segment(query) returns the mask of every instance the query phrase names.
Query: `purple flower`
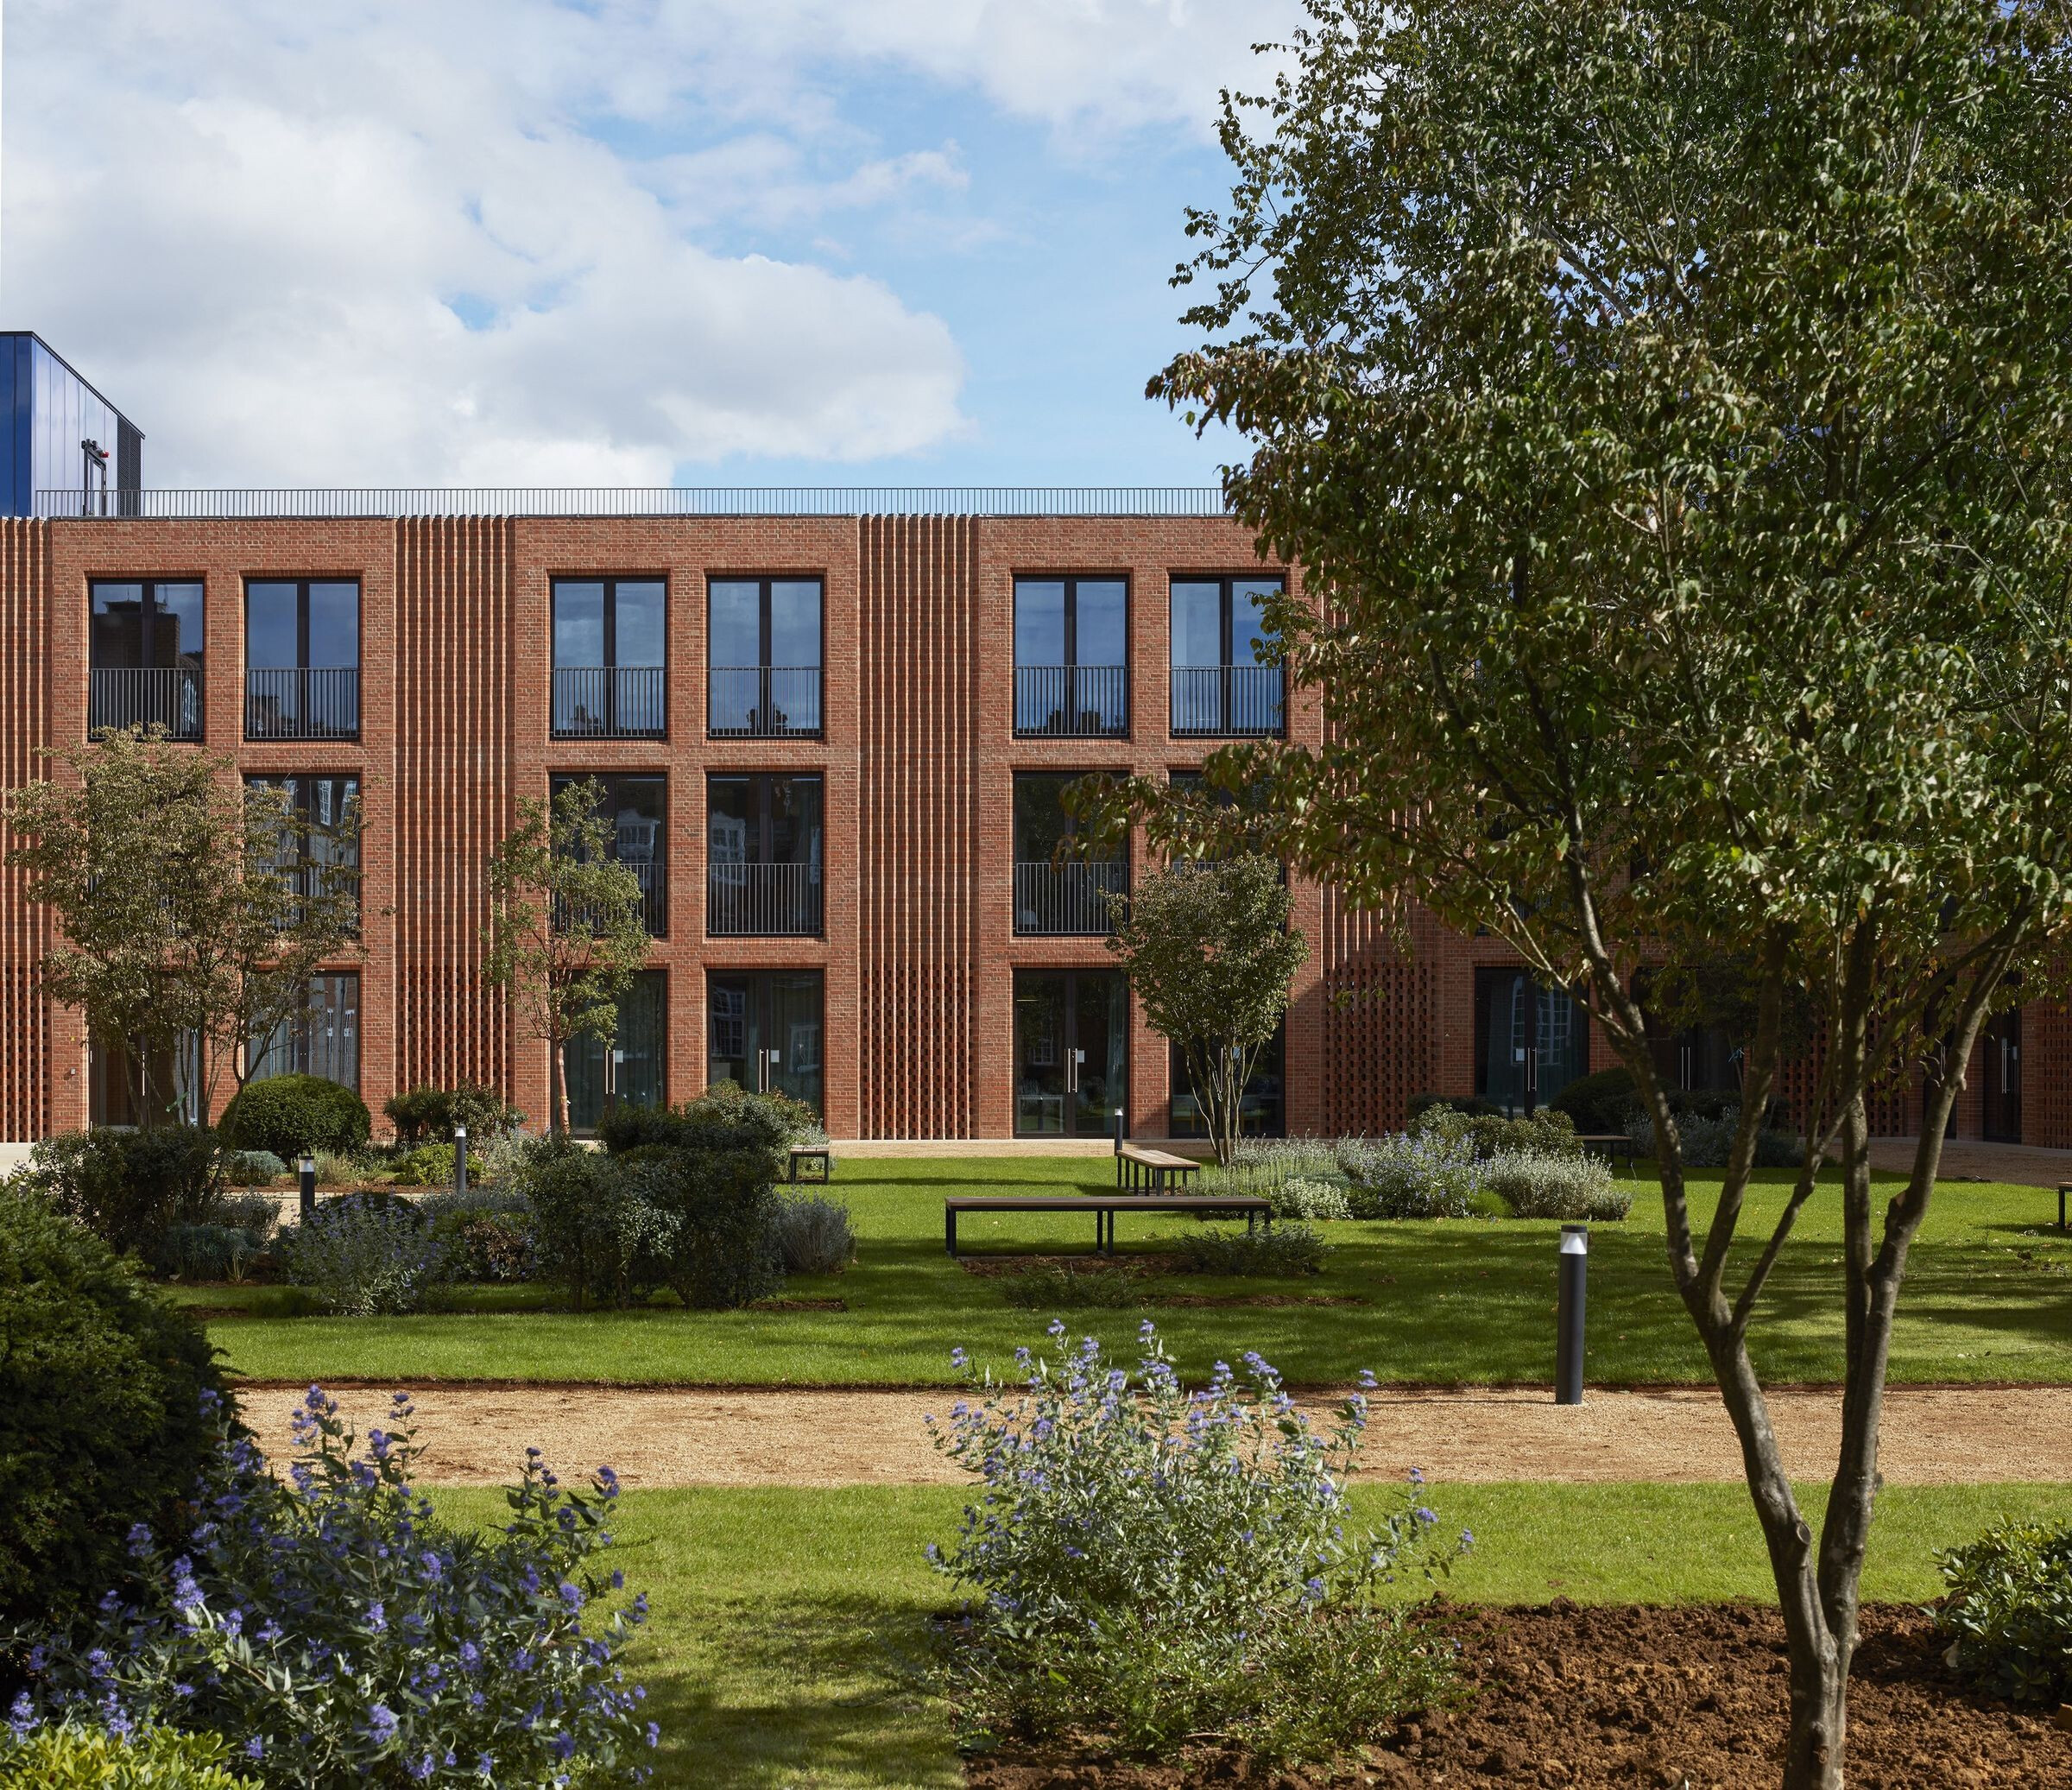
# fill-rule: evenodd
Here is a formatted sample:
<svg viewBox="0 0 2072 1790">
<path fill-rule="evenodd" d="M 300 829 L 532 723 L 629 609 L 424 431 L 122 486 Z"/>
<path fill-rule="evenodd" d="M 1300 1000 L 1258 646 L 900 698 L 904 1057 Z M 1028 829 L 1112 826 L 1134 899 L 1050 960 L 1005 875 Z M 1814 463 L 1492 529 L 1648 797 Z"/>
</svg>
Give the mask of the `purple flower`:
<svg viewBox="0 0 2072 1790">
<path fill-rule="evenodd" d="M 384 1705 L 377 1702 L 369 1711 L 367 1732 L 377 1744 L 386 1745 L 395 1736 L 399 1724 L 398 1717 Z"/>
</svg>

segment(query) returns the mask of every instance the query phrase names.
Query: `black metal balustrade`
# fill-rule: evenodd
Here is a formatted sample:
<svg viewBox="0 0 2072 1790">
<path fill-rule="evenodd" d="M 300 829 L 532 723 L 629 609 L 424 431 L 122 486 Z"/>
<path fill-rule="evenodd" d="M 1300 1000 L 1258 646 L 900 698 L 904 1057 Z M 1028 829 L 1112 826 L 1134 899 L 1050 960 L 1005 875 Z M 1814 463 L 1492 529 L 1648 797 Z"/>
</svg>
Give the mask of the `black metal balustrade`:
<svg viewBox="0 0 2072 1790">
<path fill-rule="evenodd" d="M 818 736 L 822 732 L 822 667 L 711 667 L 710 673 L 708 734 L 725 737 L 778 737 Z"/>
<path fill-rule="evenodd" d="M 1128 864 L 1119 862 L 1055 863 L 1040 861 L 1014 864 L 1014 926 L 1017 934 L 1039 936 L 1105 936 L 1115 928 L 1107 896 L 1127 892 Z"/>
<path fill-rule="evenodd" d="M 662 667 L 556 667 L 553 673 L 552 733 L 558 737 L 659 738 L 666 734 L 666 672 Z"/>
<path fill-rule="evenodd" d="M 170 737 L 185 741 L 202 738 L 202 687 L 199 669 L 184 666 L 166 667 L 92 667 L 90 675 L 89 731 L 139 726 L 163 728 Z"/>
<path fill-rule="evenodd" d="M 708 870 L 708 933 L 714 936 L 818 936 L 824 927 L 823 883 L 818 863 L 786 862 L 762 863 L 711 863 Z"/>
<path fill-rule="evenodd" d="M 1253 665 L 1172 667 L 1172 732 L 1175 735 L 1277 736 L 1284 731 L 1285 679 L 1282 667 Z"/>
<path fill-rule="evenodd" d="M 667 916 L 666 867 L 662 862 L 650 859 L 635 860 L 615 860 L 634 873 L 641 889 L 641 917 L 645 930 L 653 938 L 666 938 Z M 600 921 L 602 911 L 571 902 L 557 901 L 554 911 L 554 923 L 557 931 L 566 931 L 576 916 L 587 918 L 594 932 Z"/>
<path fill-rule="evenodd" d="M 360 673 L 357 667 L 249 669 L 246 674 L 245 737 L 253 740 L 321 740 L 357 738 L 359 732 Z"/>
<path fill-rule="evenodd" d="M 1083 666 L 1016 666 L 1014 674 L 1015 703 L 1014 731 L 1021 736 L 1123 737 L 1128 733 L 1128 668 L 1121 667 Z"/>
</svg>

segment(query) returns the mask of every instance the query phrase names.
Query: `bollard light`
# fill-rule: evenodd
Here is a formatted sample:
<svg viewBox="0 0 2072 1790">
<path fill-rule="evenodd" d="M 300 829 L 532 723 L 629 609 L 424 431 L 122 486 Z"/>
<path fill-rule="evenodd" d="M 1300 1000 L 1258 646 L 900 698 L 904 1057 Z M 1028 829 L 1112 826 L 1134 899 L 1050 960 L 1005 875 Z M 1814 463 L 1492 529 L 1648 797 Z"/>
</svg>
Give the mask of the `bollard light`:
<svg viewBox="0 0 2072 1790">
<path fill-rule="evenodd" d="M 464 1197 L 467 1192 L 467 1131 L 464 1125 L 456 1125 L 453 1131 L 454 1147 L 454 1186 L 457 1196 Z"/>
<path fill-rule="evenodd" d="M 316 1165 L 313 1154 L 306 1150 L 299 1159 L 299 1214 L 300 1221 L 306 1224 L 313 1218 L 315 1206 Z"/>
<path fill-rule="evenodd" d="M 1557 1344 L 1556 1374 L 1556 1401 L 1562 1405 L 1581 1405 L 1583 1401 L 1587 1276 L 1589 1236 L 1587 1224 L 1566 1224 L 1562 1229 L 1558 1256 Z"/>
</svg>

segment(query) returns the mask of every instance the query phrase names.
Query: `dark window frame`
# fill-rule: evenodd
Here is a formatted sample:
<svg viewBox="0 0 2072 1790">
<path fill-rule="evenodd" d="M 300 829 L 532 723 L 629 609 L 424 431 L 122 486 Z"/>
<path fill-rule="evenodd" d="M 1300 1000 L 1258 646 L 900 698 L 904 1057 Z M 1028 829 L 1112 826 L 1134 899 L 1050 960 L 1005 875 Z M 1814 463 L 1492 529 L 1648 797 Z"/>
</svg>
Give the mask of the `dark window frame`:
<svg viewBox="0 0 2072 1790">
<path fill-rule="evenodd" d="M 1235 660 L 1235 588 L 1238 584 L 1273 584 L 1285 598 L 1290 586 L 1286 571 L 1231 572 L 1175 571 L 1168 573 L 1167 654 L 1169 684 L 1174 673 L 1217 670 L 1223 674 L 1219 703 L 1221 724 L 1216 727 L 1181 729 L 1175 724 L 1170 693 L 1167 718 L 1169 736 L 1183 738 L 1203 737 L 1286 738 L 1287 686 L 1285 664 L 1274 667 L 1282 678 L 1278 724 L 1270 731 L 1235 727 L 1230 674 L 1236 671 L 1266 669 L 1253 660 Z M 1219 658 L 1216 667 L 1180 665 L 1173 658 L 1177 632 L 1172 624 L 1176 586 L 1190 585 L 1217 586 L 1219 607 Z"/>
<path fill-rule="evenodd" d="M 655 1085 L 654 1109 L 668 1104 L 671 1062 L 673 978 L 668 965 L 650 965 L 635 972 L 635 985 L 660 990 L 653 1004 L 657 1024 L 654 1038 Z M 599 1053 L 603 1085 L 597 1123 L 586 1125 L 577 1122 L 572 1085 L 569 1136 L 596 1137 L 604 1119 L 622 1104 L 614 1053 L 620 1034 L 616 1026 L 611 1034 L 601 1040 L 586 1034 L 563 1041 L 565 1067 L 572 1085 L 580 1072 L 565 1060 L 570 1052 L 596 1048 Z M 549 1088 L 553 1088 L 553 1047 L 547 1045 L 546 1066 Z M 631 1003 L 631 990 L 617 1004 L 622 1019 Z"/>
<path fill-rule="evenodd" d="M 702 838 L 704 857 L 706 932 L 708 936 L 825 938 L 828 828 L 826 773 L 819 768 L 761 769 L 707 767 L 704 775 L 704 820 Z M 759 928 L 714 928 L 718 872 L 728 868 L 753 869 L 793 864 L 818 873 L 808 878 L 807 907 L 815 923 L 808 931 L 790 926 L 771 932 Z M 818 787 L 817 824 L 818 855 L 780 859 L 772 856 L 774 783 L 780 779 L 794 783 L 810 781 Z M 749 823 L 754 854 L 730 865 L 713 858 L 711 847 L 715 783 L 744 783 L 749 786 L 755 813 Z"/>
<path fill-rule="evenodd" d="M 708 738 L 778 737 L 822 738 L 825 737 L 825 685 L 827 664 L 827 576 L 824 571 L 731 573 L 708 571 L 705 580 L 705 674 L 704 731 Z M 757 702 L 758 715 L 774 709 L 777 700 L 769 686 L 775 673 L 785 670 L 811 670 L 819 682 L 814 702 L 815 724 L 810 727 L 755 725 L 747 729 L 713 726 L 714 680 L 717 674 L 753 671 L 761 674 Z M 818 591 L 817 661 L 812 667 L 777 667 L 773 661 L 773 590 L 778 583 L 813 585 Z M 715 585 L 754 585 L 757 592 L 757 660 L 753 667 L 719 665 L 714 651 Z"/>
<path fill-rule="evenodd" d="M 310 856 L 311 832 L 320 825 L 312 818 L 313 784 L 323 780 L 347 782 L 354 787 L 346 800 L 356 806 L 361 802 L 364 779 L 358 770 L 255 771 L 242 774 L 245 789 L 259 787 L 278 794 L 284 784 L 296 785 L 293 807 L 302 825 L 296 839 L 298 856 L 290 876 L 313 878 L 323 862 Z M 363 881 L 356 881 L 354 891 L 357 916 L 353 930 L 358 935 L 364 916 Z M 359 837 L 352 839 L 352 869 L 359 871 Z"/>
<path fill-rule="evenodd" d="M 647 892 L 642 906 L 644 920 L 650 937 L 660 940 L 668 937 L 668 885 L 670 806 L 669 775 L 666 769 L 591 768 L 548 771 L 549 806 L 562 787 L 585 780 L 595 781 L 604 787 L 607 803 L 616 808 L 616 786 L 624 781 L 652 782 L 660 786 L 660 815 L 654 856 L 650 861 L 655 868 L 654 889 Z M 638 863 L 618 858 L 615 838 L 612 856 L 615 862 Z"/>
<path fill-rule="evenodd" d="M 247 573 L 243 579 L 242 614 L 245 692 L 243 731 L 245 739 L 359 739 L 361 731 L 359 679 L 364 661 L 364 579 L 358 574 L 283 576 Z M 253 594 L 256 586 L 288 586 L 294 590 L 296 619 L 295 664 L 288 667 L 254 667 L 250 661 Z M 353 591 L 354 640 L 351 664 L 317 666 L 311 663 L 311 588 L 319 585 L 350 585 Z M 291 731 L 272 731 L 254 725 L 253 677 L 277 676 L 284 673 L 299 676 L 295 723 Z M 313 721 L 310 680 L 313 674 L 350 674 L 352 680 L 349 724 L 318 725 Z M 320 711 L 328 705 L 320 699 L 313 705 Z"/>
<path fill-rule="evenodd" d="M 608 572 L 565 571 L 550 573 L 548 626 L 549 737 L 557 739 L 597 738 L 666 739 L 668 736 L 669 678 L 673 644 L 670 579 L 665 572 Z M 658 665 L 621 665 L 617 651 L 619 590 L 624 585 L 659 585 L 661 643 Z M 564 585 L 597 585 L 602 591 L 600 664 L 594 666 L 565 666 L 559 658 L 559 612 Z M 607 712 L 601 726 L 563 727 L 555 724 L 561 705 L 555 693 L 555 679 L 562 672 L 603 672 Z M 654 711 L 659 724 L 650 729 L 621 723 L 618 715 L 621 672 L 654 672 L 660 686 Z"/>
<path fill-rule="evenodd" d="M 1128 739 L 1133 725 L 1134 617 L 1134 579 L 1128 572 L 1028 572 L 1011 574 L 1010 638 L 1016 687 L 1013 732 L 1023 737 L 1069 737 Z M 1023 585 L 1057 584 L 1064 586 L 1064 636 L 1062 666 L 1069 686 L 1080 670 L 1120 671 L 1121 680 L 1121 718 L 1119 726 L 1087 730 L 1065 729 L 1062 731 L 1022 725 L 1020 673 L 1052 667 L 1025 666 L 1020 656 L 1020 616 Z M 1122 661 L 1120 666 L 1081 666 L 1077 646 L 1079 587 L 1086 584 L 1119 584 L 1122 590 Z"/>
<path fill-rule="evenodd" d="M 148 724 L 129 720 L 94 719 L 102 705 L 93 688 L 96 674 L 147 674 L 154 672 L 191 673 L 193 718 L 191 726 L 186 719 L 184 701 L 179 722 L 167 729 L 169 738 L 178 743 L 199 743 L 205 739 L 209 620 L 208 579 L 199 574 L 88 578 L 86 597 L 88 702 L 87 736 L 103 728 Z M 158 593 L 163 587 L 193 586 L 200 591 L 199 617 L 202 637 L 198 650 L 182 656 L 199 661 L 190 665 L 155 663 L 155 637 L 162 615 Z M 98 662 L 96 651 L 101 630 L 97 625 L 96 599 L 101 590 L 135 587 L 139 592 L 137 666 L 108 666 Z M 131 705 L 111 698 L 111 706 L 120 710 Z"/>
</svg>

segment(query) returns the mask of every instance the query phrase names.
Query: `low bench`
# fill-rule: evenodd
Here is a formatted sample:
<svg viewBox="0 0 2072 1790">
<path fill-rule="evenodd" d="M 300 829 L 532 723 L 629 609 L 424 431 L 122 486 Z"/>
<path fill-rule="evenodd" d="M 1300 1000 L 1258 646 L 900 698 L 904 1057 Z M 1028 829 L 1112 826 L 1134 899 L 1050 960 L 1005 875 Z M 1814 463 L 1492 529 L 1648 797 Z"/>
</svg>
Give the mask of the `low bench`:
<svg viewBox="0 0 2072 1790">
<path fill-rule="evenodd" d="M 1115 1216 L 1121 1211 L 1147 1211 L 1169 1214 L 1176 1211 L 1247 1217 L 1248 1232 L 1263 1218 L 1269 1228 L 1273 1222 L 1273 1209 L 1266 1199 L 1246 1195 L 1175 1194 L 1123 1194 L 1107 1195 L 1035 1195 L 951 1196 L 945 1199 L 945 1248 L 953 1259 L 958 1255 L 957 1222 L 960 1213 L 970 1211 L 1018 1211 L 1046 1212 L 1092 1211 L 1096 1219 L 1096 1254 L 1115 1253 Z"/>
<path fill-rule="evenodd" d="M 795 1184 L 799 1180 L 801 1164 L 807 1161 L 817 1161 L 820 1169 L 817 1180 L 823 1184 L 831 1180 L 831 1155 L 830 1146 L 792 1145 L 789 1151 L 788 1182 Z"/>
<path fill-rule="evenodd" d="M 1149 1185 L 1154 1192 L 1162 1192 L 1177 1184 L 1184 1187 L 1191 1178 L 1199 1173 L 1201 1164 L 1192 1159 L 1122 1142 L 1115 1151 L 1116 1180 L 1117 1187 Z"/>
<path fill-rule="evenodd" d="M 1608 1134 L 1579 1134 L 1576 1141 L 1587 1150 L 1599 1151 L 1607 1156 L 1622 1158 L 1629 1171 L 1637 1158 L 1637 1148 L 1631 1135 L 1621 1133 Z"/>
</svg>

